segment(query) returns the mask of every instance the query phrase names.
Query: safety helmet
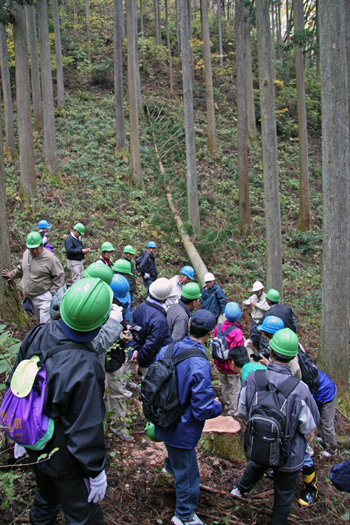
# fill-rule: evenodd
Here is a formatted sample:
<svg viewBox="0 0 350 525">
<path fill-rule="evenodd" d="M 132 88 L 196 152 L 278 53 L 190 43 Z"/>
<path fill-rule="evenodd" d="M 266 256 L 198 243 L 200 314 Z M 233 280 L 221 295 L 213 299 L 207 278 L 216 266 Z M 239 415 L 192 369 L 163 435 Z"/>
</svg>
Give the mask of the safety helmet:
<svg viewBox="0 0 350 525">
<path fill-rule="evenodd" d="M 236 302 L 228 302 L 223 313 L 228 321 L 233 323 L 238 321 L 241 317 L 241 310 L 239 306 Z"/>
<path fill-rule="evenodd" d="M 298 337 L 293 331 L 288 328 L 284 328 L 277 331 L 269 342 L 270 347 L 278 354 L 279 354 L 283 357 L 288 357 L 292 358 L 296 356 L 298 352 Z"/>
<path fill-rule="evenodd" d="M 184 298 L 193 300 L 198 299 L 201 297 L 200 288 L 198 284 L 199 283 L 192 282 L 194 283 L 187 283 L 183 288 L 181 294 Z"/>
<path fill-rule="evenodd" d="M 112 280 L 110 284 L 110 286 L 113 292 L 114 297 L 120 301 L 122 303 L 126 303 L 130 301 L 129 284 L 129 283 L 125 277 L 119 274 L 114 274 Z"/>
<path fill-rule="evenodd" d="M 35 231 L 31 231 L 27 236 L 26 240 L 26 244 L 27 248 L 32 248 L 32 249 L 36 248 L 42 244 L 42 238 L 39 232 Z"/>
<path fill-rule="evenodd" d="M 189 279 L 194 280 L 194 270 L 192 266 L 186 265 L 180 270 L 180 274 L 182 274 L 188 277 Z"/>
<path fill-rule="evenodd" d="M 113 293 L 110 287 L 100 279 L 88 277 L 77 281 L 69 288 L 63 297 L 60 306 L 60 311 L 62 319 L 67 326 L 72 329 L 79 332 L 86 332 L 94 330 L 104 324 L 108 317 L 110 312 L 113 299 Z"/>
<path fill-rule="evenodd" d="M 155 434 L 155 427 L 153 423 L 151 422 L 147 422 L 145 427 L 144 429 L 146 434 L 152 441 L 156 442 L 160 442 L 161 440 L 158 439 Z"/>
<path fill-rule="evenodd" d="M 266 298 L 273 302 L 278 303 L 280 299 L 280 295 L 278 291 L 274 289 L 270 289 L 266 294 Z"/>
<path fill-rule="evenodd" d="M 112 268 L 113 271 L 116 272 L 120 273 L 133 275 L 131 271 L 131 262 L 125 259 L 118 259 L 114 264 Z"/>
<path fill-rule="evenodd" d="M 212 273 L 209 272 L 205 274 L 204 278 L 204 282 L 214 281 L 215 279 L 215 277 L 213 273 Z"/>
<path fill-rule="evenodd" d="M 153 241 L 149 241 L 147 245 L 147 248 L 157 248 L 157 246 L 155 242 Z"/>
<path fill-rule="evenodd" d="M 109 251 L 114 251 L 115 249 L 112 244 L 113 243 L 108 242 L 104 242 L 101 246 L 101 250 L 102 252 Z"/>
<path fill-rule="evenodd" d="M 83 276 L 87 278 L 88 277 L 98 278 L 105 282 L 108 285 L 110 285 L 114 274 L 113 271 L 107 264 L 94 262 L 87 267 L 83 272 Z"/>
<path fill-rule="evenodd" d="M 48 222 L 47 220 L 40 220 L 38 223 L 38 227 L 39 231 L 41 229 L 50 229 L 51 227 Z"/>
<path fill-rule="evenodd" d="M 77 231 L 82 235 L 86 234 L 85 233 L 85 226 L 81 223 L 76 223 L 73 228 L 73 229 Z"/>
<path fill-rule="evenodd" d="M 261 290 L 265 287 L 264 286 L 260 281 L 255 281 L 252 288 L 252 292 L 256 292 Z"/>
<path fill-rule="evenodd" d="M 135 253 L 134 249 L 132 245 L 129 245 L 125 246 L 125 247 L 123 251 L 124 253 L 135 254 Z"/>
<path fill-rule="evenodd" d="M 284 323 L 282 319 L 276 316 L 272 315 L 269 316 L 266 316 L 262 324 L 257 327 L 258 332 L 259 331 L 264 331 L 271 334 L 275 334 L 278 330 L 280 330 L 284 328 Z"/>
<path fill-rule="evenodd" d="M 149 288 L 149 294 L 155 299 L 159 301 L 163 301 L 167 299 L 171 292 L 172 286 L 169 280 L 163 277 L 152 282 Z"/>
</svg>

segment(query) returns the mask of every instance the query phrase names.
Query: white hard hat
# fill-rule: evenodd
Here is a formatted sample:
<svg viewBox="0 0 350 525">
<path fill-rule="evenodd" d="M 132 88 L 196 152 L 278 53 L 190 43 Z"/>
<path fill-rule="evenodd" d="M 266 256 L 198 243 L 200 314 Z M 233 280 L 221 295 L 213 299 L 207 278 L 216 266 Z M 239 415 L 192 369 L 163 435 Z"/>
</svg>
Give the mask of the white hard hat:
<svg viewBox="0 0 350 525">
<path fill-rule="evenodd" d="M 167 299 L 171 292 L 172 286 L 169 280 L 163 277 L 162 277 L 150 284 L 149 291 L 150 295 L 155 299 L 159 301 L 163 301 Z"/>
<path fill-rule="evenodd" d="M 252 290 L 254 292 L 256 292 L 263 289 L 264 287 L 264 285 L 259 281 L 255 281 L 253 285 Z"/>
<path fill-rule="evenodd" d="M 204 278 L 204 282 L 213 281 L 215 280 L 215 277 L 213 273 L 208 272 L 208 273 L 205 274 Z"/>
</svg>

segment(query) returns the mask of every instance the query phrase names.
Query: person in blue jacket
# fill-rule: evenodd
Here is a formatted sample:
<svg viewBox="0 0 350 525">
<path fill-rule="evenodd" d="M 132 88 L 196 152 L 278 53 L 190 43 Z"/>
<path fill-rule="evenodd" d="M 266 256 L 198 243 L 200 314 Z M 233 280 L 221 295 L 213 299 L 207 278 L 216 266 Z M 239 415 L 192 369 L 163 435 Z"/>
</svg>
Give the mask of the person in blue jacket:
<svg viewBox="0 0 350 525">
<path fill-rule="evenodd" d="M 155 436 L 166 444 L 168 454 L 163 472 L 175 477 L 176 499 L 176 505 L 175 514 L 170 522 L 174 525 L 205 525 L 195 513 L 199 497 L 200 482 L 198 465 L 195 448 L 200 438 L 206 419 L 214 418 L 220 415 L 222 411 L 221 403 L 215 400 L 215 395 L 211 383 L 211 367 L 206 355 L 204 345 L 206 341 L 212 334 L 216 324 L 216 318 L 212 313 L 205 310 L 198 310 L 193 315 L 189 323 L 190 335 L 175 344 L 172 355 L 174 356 L 189 348 L 202 349 L 203 357 L 191 357 L 181 362 L 176 366 L 179 397 L 181 404 L 187 407 L 178 425 L 166 430 L 155 426 Z M 166 353 L 167 347 L 163 347 L 157 356 L 156 360 L 162 359 Z"/>
<path fill-rule="evenodd" d="M 318 370 L 320 381 L 320 386 L 317 392 L 313 396 L 319 409 L 321 420 L 318 427 L 319 441 L 323 444 L 324 449 L 321 453 L 323 456 L 328 457 L 336 455 L 337 451 L 337 442 L 334 425 L 334 421 L 336 408 L 336 400 L 337 388 L 335 384 L 325 373 L 320 370 Z"/>
<path fill-rule="evenodd" d="M 206 285 L 202 290 L 201 308 L 205 310 L 211 311 L 217 320 L 221 314 L 222 316 L 224 313 L 227 301 L 223 291 L 221 287 L 215 283 L 215 276 L 210 272 L 205 274 L 204 281 Z M 224 317 L 223 320 L 219 322 L 224 322 Z"/>
</svg>

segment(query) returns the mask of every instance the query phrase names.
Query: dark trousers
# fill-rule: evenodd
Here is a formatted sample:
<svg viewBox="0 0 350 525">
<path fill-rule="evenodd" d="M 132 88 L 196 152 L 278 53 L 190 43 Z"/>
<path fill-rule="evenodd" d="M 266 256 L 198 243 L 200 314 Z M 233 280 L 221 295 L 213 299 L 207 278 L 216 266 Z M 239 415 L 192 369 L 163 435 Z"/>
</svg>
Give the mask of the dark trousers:
<svg viewBox="0 0 350 525">
<path fill-rule="evenodd" d="M 38 490 L 29 516 L 30 524 L 35 525 L 56 525 L 56 518 L 58 513 L 62 507 L 68 525 L 104 525 L 103 513 L 99 504 L 87 503 L 88 493 L 85 483 L 83 479 L 64 479 L 52 477 L 41 472 L 35 466 L 35 471 Z"/>
<path fill-rule="evenodd" d="M 294 495 L 299 470 L 294 472 L 282 472 L 274 469 L 274 504 L 271 525 L 286 525 L 292 504 L 292 500 Z M 251 461 L 250 460 L 242 477 L 238 478 L 236 486 L 237 485 L 241 492 L 249 492 L 258 482 L 266 471 L 266 467 L 257 464 Z"/>
</svg>

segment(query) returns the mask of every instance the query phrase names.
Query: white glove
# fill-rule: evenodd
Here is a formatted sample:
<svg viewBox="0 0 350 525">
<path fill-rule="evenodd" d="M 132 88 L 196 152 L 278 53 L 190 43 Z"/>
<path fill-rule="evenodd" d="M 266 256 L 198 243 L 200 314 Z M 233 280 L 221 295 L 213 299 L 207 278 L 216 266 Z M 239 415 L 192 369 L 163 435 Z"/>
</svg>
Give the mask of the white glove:
<svg viewBox="0 0 350 525">
<path fill-rule="evenodd" d="M 103 500 L 107 487 L 107 480 L 105 470 L 104 470 L 95 478 L 89 478 L 90 484 L 90 492 L 88 498 L 88 502 L 97 503 Z"/>
<path fill-rule="evenodd" d="M 146 273 L 145 272 L 144 277 L 145 279 L 149 279 L 150 278 L 150 274 Z"/>
<path fill-rule="evenodd" d="M 27 455 L 27 452 L 25 448 L 16 443 L 15 442 L 14 453 L 14 458 L 17 459 L 22 457 L 23 456 Z"/>
<path fill-rule="evenodd" d="M 110 314 L 110 318 L 111 318 L 120 323 L 122 322 L 123 316 L 123 308 L 114 304 L 112 307 Z"/>
</svg>

